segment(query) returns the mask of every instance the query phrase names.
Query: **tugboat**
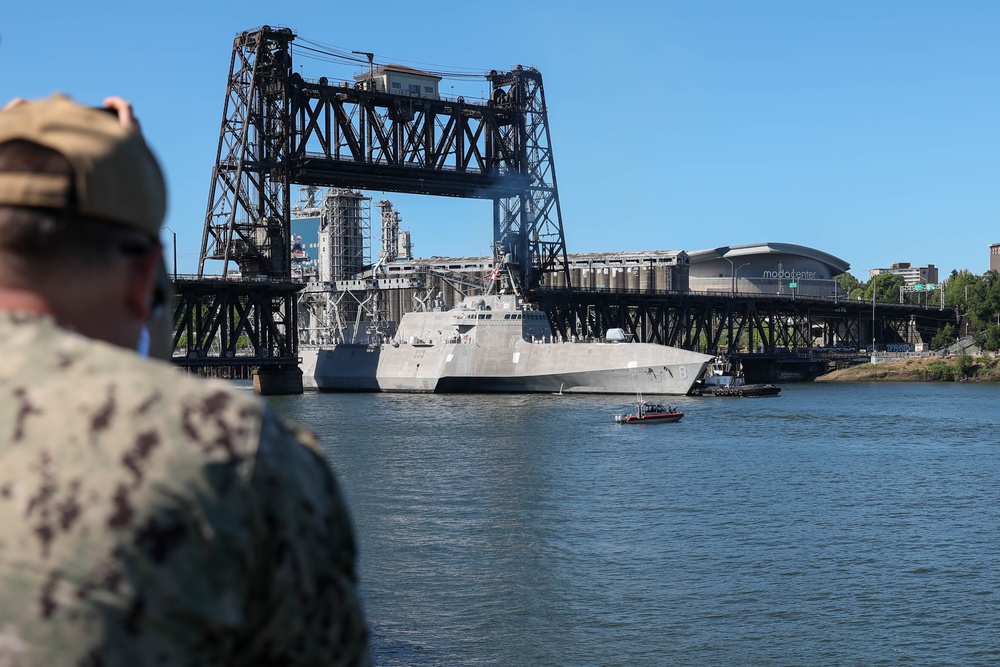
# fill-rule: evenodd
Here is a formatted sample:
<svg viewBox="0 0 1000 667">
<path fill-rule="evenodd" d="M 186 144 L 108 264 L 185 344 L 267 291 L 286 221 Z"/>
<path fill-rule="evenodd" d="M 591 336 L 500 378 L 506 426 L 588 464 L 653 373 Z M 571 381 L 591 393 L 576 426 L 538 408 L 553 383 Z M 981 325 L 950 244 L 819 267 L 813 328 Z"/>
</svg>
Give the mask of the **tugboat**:
<svg viewBox="0 0 1000 667">
<path fill-rule="evenodd" d="M 615 414 L 614 419 L 616 424 L 668 423 L 680 421 L 684 414 L 675 407 L 669 407 L 661 404 L 648 402 L 640 400 L 636 405 L 636 411 L 632 414 Z"/>
<path fill-rule="evenodd" d="M 688 392 L 689 396 L 746 397 L 768 397 L 780 395 L 781 389 L 775 385 L 762 383 L 746 383 L 742 370 L 738 367 L 734 370 L 730 370 L 728 362 L 722 358 L 716 358 L 705 377 L 696 381 Z"/>
</svg>

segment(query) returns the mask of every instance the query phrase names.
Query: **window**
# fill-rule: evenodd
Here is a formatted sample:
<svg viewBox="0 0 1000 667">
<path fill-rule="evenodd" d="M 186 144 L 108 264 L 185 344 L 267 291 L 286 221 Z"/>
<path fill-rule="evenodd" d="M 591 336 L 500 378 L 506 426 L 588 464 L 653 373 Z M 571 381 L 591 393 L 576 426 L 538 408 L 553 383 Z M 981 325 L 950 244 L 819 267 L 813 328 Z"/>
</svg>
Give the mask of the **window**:
<svg viewBox="0 0 1000 667">
<path fill-rule="evenodd" d="M 409 84 L 408 86 L 408 90 L 412 92 L 416 92 L 419 93 L 420 91 L 420 86 L 416 84 Z"/>
<path fill-rule="evenodd" d="M 424 92 L 427 93 L 433 93 L 433 87 L 429 86 L 425 86 L 424 88 Z"/>
<path fill-rule="evenodd" d="M 399 82 L 392 82 L 391 87 L 394 89 L 401 89 L 401 83 Z"/>
</svg>

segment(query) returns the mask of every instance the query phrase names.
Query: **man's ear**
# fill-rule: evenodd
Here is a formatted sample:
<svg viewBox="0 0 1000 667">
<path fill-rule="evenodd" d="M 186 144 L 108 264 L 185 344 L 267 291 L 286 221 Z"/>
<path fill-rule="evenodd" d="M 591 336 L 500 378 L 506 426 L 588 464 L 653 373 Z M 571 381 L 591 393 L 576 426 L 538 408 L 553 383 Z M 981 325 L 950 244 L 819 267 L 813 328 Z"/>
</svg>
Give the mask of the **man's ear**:
<svg viewBox="0 0 1000 667">
<path fill-rule="evenodd" d="M 129 281 L 126 294 L 128 308 L 138 320 L 145 322 L 150 319 L 154 302 L 153 292 L 159 269 L 162 265 L 162 248 L 157 248 L 134 258 L 130 261 L 129 272 Z"/>
</svg>

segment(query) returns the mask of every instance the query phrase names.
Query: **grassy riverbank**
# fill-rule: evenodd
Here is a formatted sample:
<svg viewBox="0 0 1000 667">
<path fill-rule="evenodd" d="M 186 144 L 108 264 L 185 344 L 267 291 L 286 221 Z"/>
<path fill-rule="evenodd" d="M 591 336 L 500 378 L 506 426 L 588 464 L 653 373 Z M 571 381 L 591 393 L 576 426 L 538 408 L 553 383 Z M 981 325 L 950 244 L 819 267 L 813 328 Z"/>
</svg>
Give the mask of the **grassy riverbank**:
<svg viewBox="0 0 1000 667">
<path fill-rule="evenodd" d="M 943 357 L 913 358 L 875 364 L 868 363 L 832 372 L 816 378 L 817 382 L 918 381 L 975 381 L 1000 382 L 1000 357 L 959 355 Z"/>
</svg>

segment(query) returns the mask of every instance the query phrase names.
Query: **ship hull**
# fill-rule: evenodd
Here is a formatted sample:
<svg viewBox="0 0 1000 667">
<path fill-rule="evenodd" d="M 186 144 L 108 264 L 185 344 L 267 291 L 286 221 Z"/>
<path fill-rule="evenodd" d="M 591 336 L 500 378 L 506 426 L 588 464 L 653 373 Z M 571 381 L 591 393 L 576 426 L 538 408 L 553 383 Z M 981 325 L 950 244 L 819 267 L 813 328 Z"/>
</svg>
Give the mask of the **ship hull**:
<svg viewBox="0 0 1000 667">
<path fill-rule="evenodd" d="M 488 350 L 474 344 L 454 343 L 435 345 L 384 344 L 380 346 L 346 345 L 301 350 L 305 388 L 323 391 L 363 391 L 441 393 L 563 393 L 684 395 L 705 370 L 712 357 L 675 348 L 643 343 L 605 344 L 585 343 L 543 344 L 515 341 L 501 350 Z"/>
<path fill-rule="evenodd" d="M 381 391 L 377 379 L 378 364 L 381 355 L 379 346 L 341 344 L 329 347 L 305 347 L 300 349 L 301 364 L 304 388 L 321 391 L 370 392 Z"/>
</svg>

